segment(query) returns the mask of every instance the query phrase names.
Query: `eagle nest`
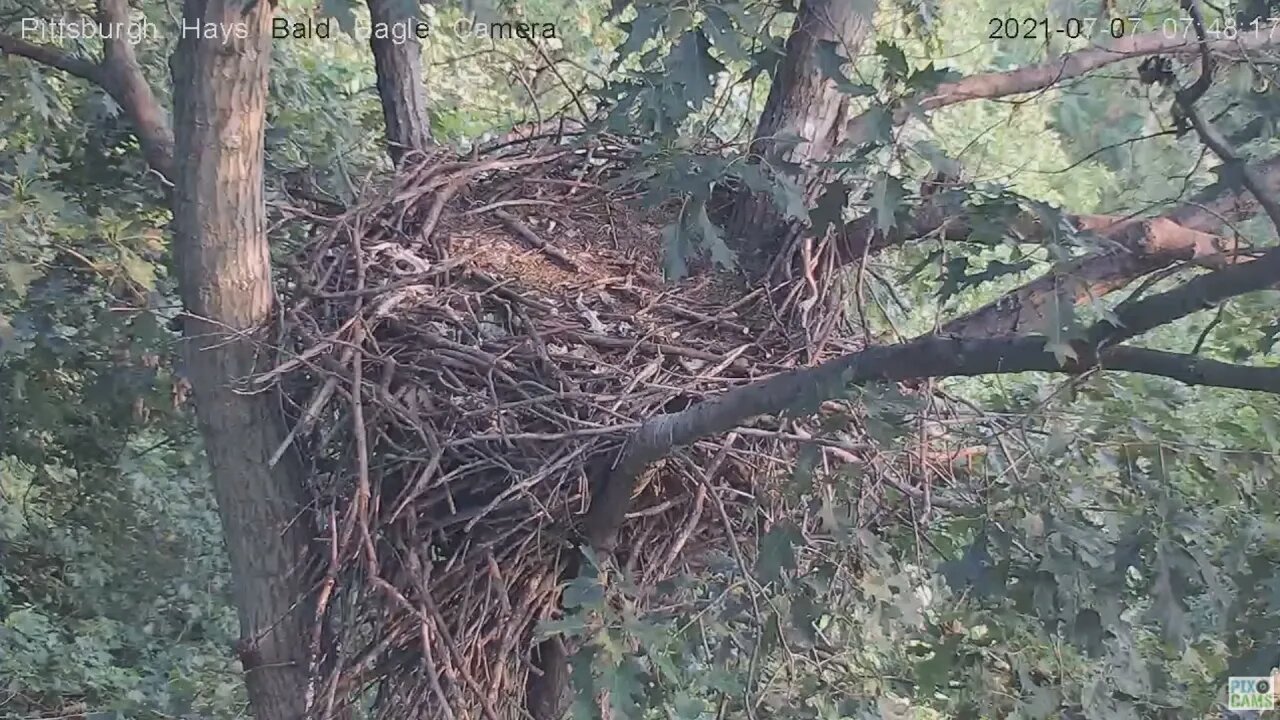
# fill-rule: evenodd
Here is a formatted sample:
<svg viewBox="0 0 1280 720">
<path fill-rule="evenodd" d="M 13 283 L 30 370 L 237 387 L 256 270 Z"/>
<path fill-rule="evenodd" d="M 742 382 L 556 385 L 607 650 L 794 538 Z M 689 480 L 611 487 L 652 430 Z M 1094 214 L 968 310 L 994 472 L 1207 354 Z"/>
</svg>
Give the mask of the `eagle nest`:
<svg viewBox="0 0 1280 720">
<path fill-rule="evenodd" d="M 309 238 L 286 266 L 279 364 L 259 380 L 279 381 L 292 430 L 277 454 L 295 452 L 306 465 L 320 552 L 313 647 L 312 715 L 324 718 L 375 687 L 384 717 L 528 718 L 524 708 L 529 680 L 540 676 L 537 625 L 558 615 L 561 585 L 581 554 L 582 520 L 591 503 L 592 484 L 642 422 L 794 366 L 794 357 L 763 289 L 746 289 L 734 274 L 710 272 L 671 285 L 659 277 L 662 209 L 643 213 L 606 179 L 618 177 L 620 164 L 561 149 L 492 158 L 432 158 L 406 170 L 364 202 L 334 215 L 297 211 L 290 222 Z M 824 448 L 823 461 L 868 460 L 854 421 L 835 440 L 796 420 L 745 427 L 671 451 L 638 477 L 611 556 L 642 588 L 694 566 L 714 548 L 751 559 L 758 531 L 783 512 L 777 479 L 793 467 L 797 442 Z M 845 402 L 827 404 L 825 412 L 855 418 L 858 410 Z"/>
</svg>

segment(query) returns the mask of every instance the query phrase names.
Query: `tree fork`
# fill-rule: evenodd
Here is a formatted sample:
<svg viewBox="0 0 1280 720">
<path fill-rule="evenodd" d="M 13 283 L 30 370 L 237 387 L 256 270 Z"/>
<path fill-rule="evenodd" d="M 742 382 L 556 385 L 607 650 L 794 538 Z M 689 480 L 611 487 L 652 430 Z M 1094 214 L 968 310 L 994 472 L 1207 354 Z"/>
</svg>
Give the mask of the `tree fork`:
<svg viewBox="0 0 1280 720">
<path fill-rule="evenodd" d="M 795 167 L 828 159 L 843 138 L 849 98 L 826 76 L 817 60 L 821 42 L 835 42 L 847 57 L 855 57 L 869 31 L 875 5 L 853 0 L 806 0 L 800 7 L 786 45 L 786 53 L 773 75 L 770 91 L 752 140 L 751 154 L 779 171 L 785 165 Z M 748 266 L 762 271 L 789 242 L 794 233 L 769 195 L 743 188 L 734 203 L 729 222 L 729 235 L 747 251 Z M 805 189 L 810 206 L 822 187 L 825 174 L 804 167 L 807 177 L 797 178 Z M 802 140 L 793 146 L 785 146 L 776 140 L 781 136 L 798 136 Z"/>
</svg>

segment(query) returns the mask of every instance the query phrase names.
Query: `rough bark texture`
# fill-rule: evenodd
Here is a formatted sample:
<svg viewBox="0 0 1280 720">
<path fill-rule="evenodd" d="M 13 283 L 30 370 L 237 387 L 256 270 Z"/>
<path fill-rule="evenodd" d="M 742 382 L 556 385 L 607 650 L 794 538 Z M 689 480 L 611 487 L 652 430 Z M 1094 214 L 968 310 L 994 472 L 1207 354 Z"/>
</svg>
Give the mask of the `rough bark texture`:
<svg viewBox="0 0 1280 720">
<path fill-rule="evenodd" d="M 776 168 L 826 160 L 842 139 L 847 120 L 848 98 L 826 77 L 817 61 L 820 43 L 824 41 L 837 42 L 844 57 L 855 57 L 869 32 L 874 3 L 863 0 L 806 0 L 800 7 L 786 46 L 786 53 L 773 78 L 770 92 L 755 132 L 751 148 L 752 154 Z M 740 243 L 747 254 L 746 264 L 754 269 L 767 262 L 789 241 L 788 225 L 770 195 L 744 189 L 735 202 L 730 221 L 729 235 Z M 804 186 L 810 206 L 826 179 L 824 173 L 809 169 L 796 179 Z M 798 144 L 792 145 L 776 142 L 776 137 L 802 137 Z"/>
<path fill-rule="evenodd" d="M 242 637 L 239 648 L 253 714 L 259 720 L 297 720 L 304 715 L 307 682 L 303 571 L 307 526 L 299 520 L 303 491 L 287 460 L 272 468 L 268 460 L 283 437 L 276 399 L 269 393 L 241 394 L 232 385 L 253 372 L 273 306 L 263 194 L 264 131 L 270 51 L 270 7 L 264 2 L 186 0 L 185 22 L 244 24 L 249 30 L 247 39 L 204 40 L 189 32 L 180 40 L 174 57 L 176 152 L 173 204 L 176 258 L 185 310 L 185 357 L 229 551 Z"/>
<path fill-rule="evenodd" d="M 424 150 L 431 142 L 428 124 L 427 103 L 422 75 L 420 43 L 410 27 L 405 41 L 399 42 L 383 37 L 371 36 L 370 45 L 374 58 L 378 90 L 385 120 L 388 151 L 393 161 L 398 165 L 407 152 Z M 415 22 L 416 17 L 405 12 L 409 4 L 392 0 L 367 0 L 371 19 L 375 27 L 382 23 L 389 27 L 399 24 Z"/>
</svg>

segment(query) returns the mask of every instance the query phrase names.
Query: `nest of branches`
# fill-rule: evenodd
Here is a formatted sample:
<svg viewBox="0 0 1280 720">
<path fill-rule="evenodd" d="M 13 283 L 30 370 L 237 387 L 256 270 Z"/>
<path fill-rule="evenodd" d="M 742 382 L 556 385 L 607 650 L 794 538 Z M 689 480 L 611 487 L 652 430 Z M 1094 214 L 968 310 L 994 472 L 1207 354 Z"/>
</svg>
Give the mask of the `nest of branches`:
<svg viewBox="0 0 1280 720">
<path fill-rule="evenodd" d="M 646 214 L 627 202 L 626 189 L 603 190 L 616 164 L 593 162 L 588 153 L 559 150 L 505 157 L 424 161 L 362 204 L 333 217 L 304 214 L 311 238 L 289 267 L 279 365 L 261 378 L 280 382 L 294 427 L 280 453 L 295 452 L 308 465 L 322 559 L 313 644 L 314 714 L 327 717 L 347 699 L 377 685 L 385 712 L 393 716 L 505 718 L 521 716 L 529 678 L 538 674 L 535 627 L 558 613 L 560 586 L 580 544 L 580 525 L 591 499 L 593 481 L 643 421 L 784 369 L 789 355 L 763 291 L 749 291 L 731 275 L 707 273 L 673 285 L 660 279 L 661 209 Z M 613 556 L 643 587 L 689 567 L 710 548 L 753 536 L 769 503 L 769 479 L 788 469 L 795 441 L 812 438 L 797 427 L 788 432 L 744 429 L 673 451 L 638 477 Z"/>
</svg>

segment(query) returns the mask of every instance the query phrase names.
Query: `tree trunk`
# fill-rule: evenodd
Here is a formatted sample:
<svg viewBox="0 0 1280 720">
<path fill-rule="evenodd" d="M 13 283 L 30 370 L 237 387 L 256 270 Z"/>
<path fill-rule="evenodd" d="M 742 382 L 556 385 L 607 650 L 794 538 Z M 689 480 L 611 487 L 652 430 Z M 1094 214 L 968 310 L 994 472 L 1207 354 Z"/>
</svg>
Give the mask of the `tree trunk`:
<svg viewBox="0 0 1280 720">
<path fill-rule="evenodd" d="M 769 94 L 752 141 L 751 153 L 777 169 L 794 164 L 802 175 L 793 177 L 804 189 L 810 207 L 827 179 L 827 174 L 804 165 L 829 159 L 843 138 L 844 127 L 848 119 L 848 99 L 823 72 L 817 60 L 821 41 L 836 41 L 845 57 L 855 58 L 870 31 L 876 3 L 865 0 L 806 0 L 801 5 L 786 45 L 786 54 L 773 78 Z M 749 267 L 768 262 L 786 246 L 788 224 L 768 193 L 755 193 L 744 189 L 735 202 L 730 221 L 729 234 L 746 250 Z M 798 144 L 780 143 L 776 139 L 797 136 L 802 139 Z"/>
<path fill-rule="evenodd" d="M 421 48 L 413 27 L 418 19 L 413 4 L 395 0 L 367 0 L 373 27 L 407 26 L 406 39 L 402 42 L 379 36 L 376 32 L 371 35 L 370 44 L 374 58 L 378 90 L 385 120 L 388 151 L 394 163 L 399 165 L 407 152 L 424 150 L 431 142 L 421 64 Z"/>
<path fill-rule="evenodd" d="M 269 337 L 273 297 L 266 233 L 263 182 L 265 110 L 268 85 L 271 8 L 261 0 L 185 0 L 184 23 L 247 29 L 245 38 L 207 39 L 184 31 L 173 58 L 176 158 L 173 205 L 176 261 L 185 309 L 186 360 L 228 548 L 242 636 L 239 649 L 253 715 L 259 720 L 299 720 L 305 713 L 307 682 L 304 560 L 308 533 L 307 522 L 299 517 L 304 497 L 297 473 L 287 460 L 272 468 L 267 461 L 283 437 L 277 402 L 270 393 L 240 394 L 232 385 L 255 371 L 259 348 Z"/>
</svg>

